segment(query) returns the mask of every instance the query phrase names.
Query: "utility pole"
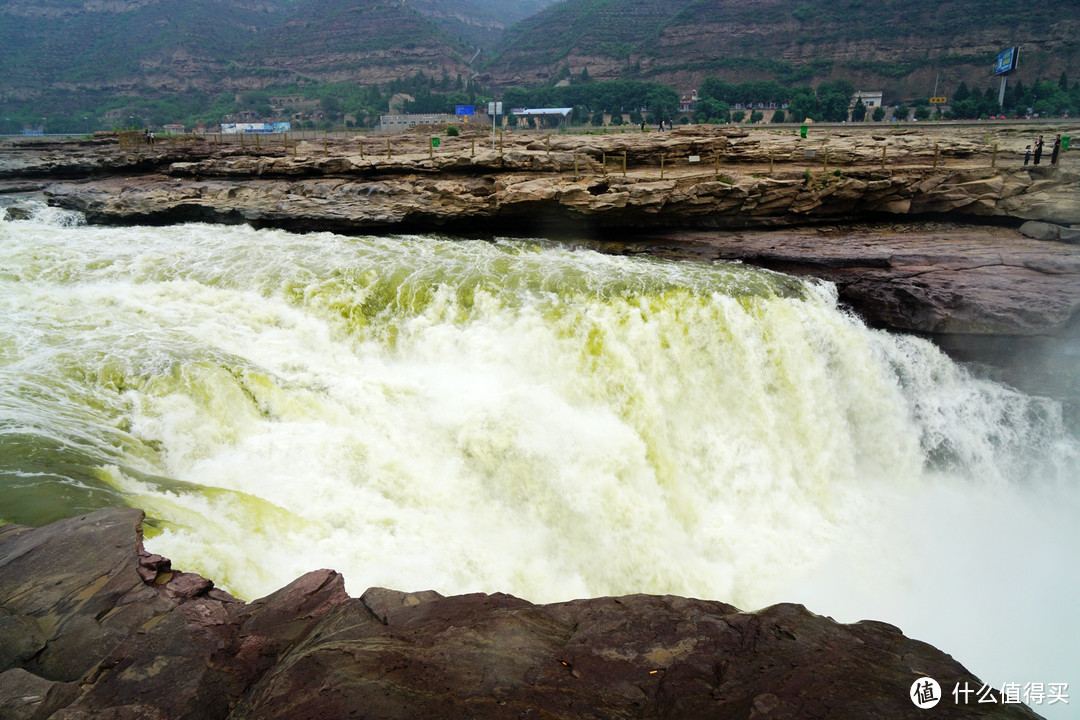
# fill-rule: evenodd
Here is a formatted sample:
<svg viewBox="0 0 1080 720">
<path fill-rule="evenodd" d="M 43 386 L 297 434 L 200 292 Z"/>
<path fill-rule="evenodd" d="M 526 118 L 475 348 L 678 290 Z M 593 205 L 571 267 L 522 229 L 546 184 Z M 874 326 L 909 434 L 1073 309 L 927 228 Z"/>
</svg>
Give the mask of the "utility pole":
<svg viewBox="0 0 1080 720">
<path fill-rule="evenodd" d="M 492 151 L 495 151 L 495 137 L 496 115 L 501 115 L 503 111 L 503 106 L 502 102 L 492 102 L 494 101 L 488 103 L 488 112 L 492 119 Z"/>
</svg>

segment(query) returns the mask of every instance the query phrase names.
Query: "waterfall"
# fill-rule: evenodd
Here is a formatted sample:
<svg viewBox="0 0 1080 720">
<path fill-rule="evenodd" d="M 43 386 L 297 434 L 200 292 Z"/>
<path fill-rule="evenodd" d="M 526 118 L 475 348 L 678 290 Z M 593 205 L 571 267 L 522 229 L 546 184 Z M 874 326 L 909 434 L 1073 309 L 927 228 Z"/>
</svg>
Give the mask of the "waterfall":
<svg viewBox="0 0 1080 720">
<path fill-rule="evenodd" d="M 374 585 L 448 593 L 505 591 L 538 602 L 640 592 L 701 596 L 749 608 L 796 600 L 843 621 L 880 618 L 951 653 L 990 682 L 1059 682 L 1077 678 L 1080 664 L 1064 639 L 1080 636 L 1075 565 L 1080 443 L 1064 425 L 1059 404 L 974 376 L 924 340 L 869 329 L 838 307 L 834 287 L 732 263 L 702 264 L 604 255 L 543 241 L 482 241 L 433 236 L 352 237 L 194 224 L 162 228 L 87 228 L 74 214 L 43 210 L 31 220 L 0 222 L 0 519 L 35 524 L 103 505 L 127 504 L 147 510 L 148 548 L 248 599 L 267 594 L 304 572 L 326 566 L 342 571 L 352 595 Z"/>
</svg>

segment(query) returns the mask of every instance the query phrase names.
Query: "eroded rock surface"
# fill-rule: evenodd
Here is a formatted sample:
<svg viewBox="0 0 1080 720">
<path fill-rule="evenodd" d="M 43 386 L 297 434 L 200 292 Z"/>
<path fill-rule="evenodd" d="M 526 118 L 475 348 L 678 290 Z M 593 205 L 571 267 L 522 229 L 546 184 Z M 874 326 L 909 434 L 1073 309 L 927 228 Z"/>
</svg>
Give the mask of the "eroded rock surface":
<svg viewBox="0 0 1080 720">
<path fill-rule="evenodd" d="M 590 228 L 734 228 L 787 226 L 877 214 L 911 216 L 944 214 L 1043 221 L 1063 225 L 1080 224 L 1080 175 L 1067 156 L 1059 167 L 1021 165 L 1020 154 L 1030 129 L 953 126 L 896 128 L 856 125 L 813 129 L 806 139 L 791 129 L 688 126 L 669 133 L 616 133 L 608 135 L 544 135 L 514 132 L 493 148 L 484 133 L 447 139 L 437 153 L 427 146 L 427 135 L 347 136 L 311 142 L 279 137 L 224 144 L 208 139 L 157 142 L 154 146 L 122 150 L 104 141 L 0 147 L 0 190 L 37 180 L 54 204 L 84 212 L 92 222 L 140 223 L 204 220 L 315 230 L 508 228 L 526 233 L 562 225 Z"/>
<path fill-rule="evenodd" d="M 878 621 L 843 625 L 785 603 L 748 614 L 722 602 L 644 595 L 537 605 L 501 593 L 444 597 L 432 591 L 407 593 L 373 587 L 356 600 L 345 595 L 340 574 L 326 570 L 309 573 L 266 598 L 246 604 L 217 589 L 206 578 L 174 571 L 166 559 L 142 551 L 139 510 L 103 510 L 36 529 L 16 526 L 0 527 L 0 712 L 6 718 L 288 718 L 462 718 L 678 718 L 926 718 L 909 697 L 913 681 L 928 675 L 947 690 L 957 683 L 982 684 L 951 657 Z M 980 717 L 1035 718 L 1024 705 L 980 705 Z M 946 697 L 934 710 L 934 717 L 969 717 L 971 709 Z"/>
</svg>

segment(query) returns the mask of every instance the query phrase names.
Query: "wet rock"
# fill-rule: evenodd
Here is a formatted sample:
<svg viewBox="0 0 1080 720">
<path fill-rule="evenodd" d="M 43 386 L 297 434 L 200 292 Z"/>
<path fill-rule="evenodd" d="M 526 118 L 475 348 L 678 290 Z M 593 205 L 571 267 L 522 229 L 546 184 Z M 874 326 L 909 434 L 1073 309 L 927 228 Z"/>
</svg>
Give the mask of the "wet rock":
<svg viewBox="0 0 1080 720">
<path fill-rule="evenodd" d="M 1029 239 L 1011 228 L 940 223 L 896 225 L 830 226 L 799 230 L 667 233 L 649 240 L 649 246 L 658 252 L 695 249 L 698 254 L 716 259 L 736 259 L 788 273 L 818 277 L 837 283 L 840 297 L 873 324 L 897 330 L 930 334 L 1077 337 L 1080 314 L 1080 256 L 1073 245 Z"/>
<path fill-rule="evenodd" d="M 478 718 L 738 718 L 925 717 L 909 698 L 913 681 L 931 675 L 945 688 L 965 682 L 981 688 L 981 683 L 949 656 L 887 624 L 869 621 L 845 625 L 787 603 L 747 614 L 721 602 L 666 596 L 637 595 L 536 605 L 505 594 L 444 595 L 371 588 L 356 600 L 345 595 L 340 575 L 328 570 L 310 572 L 268 597 L 246 604 L 212 587 L 211 581 L 174 572 L 166 559 L 142 551 L 138 510 L 104 510 L 39 528 L 0 527 L 0 605 L 8 622 L 0 638 L 0 713 L 13 719 L 280 718 Z M 986 718 L 1037 718 L 1017 703 L 979 706 Z M 934 717 L 967 717 L 968 709 L 944 698 Z"/>
<path fill-rule="evenodd" d="M 1047 241 L 1059 241 L 1074 244 L 1080 244 L 1080 229 L 1062 226 L 1044 222 L 1029 221 L 1022 224 L 1019 229 L 1020 233 L 1033 239 Z"/>
</svg>

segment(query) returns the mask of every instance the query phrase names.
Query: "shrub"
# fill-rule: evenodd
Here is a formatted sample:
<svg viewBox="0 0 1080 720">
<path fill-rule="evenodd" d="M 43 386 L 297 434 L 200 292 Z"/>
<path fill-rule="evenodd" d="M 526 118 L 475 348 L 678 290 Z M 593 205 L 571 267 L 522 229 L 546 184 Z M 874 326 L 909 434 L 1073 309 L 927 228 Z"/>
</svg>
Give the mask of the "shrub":
<svg viewBox="0 0 1080 720">
<path fill-rule="evenodd" d="M 447 129 L 446 134 L 451 137 L 456 137 L 460 135 L 459 127 L 453 125 L 449 125 Z"/>
</svg>

